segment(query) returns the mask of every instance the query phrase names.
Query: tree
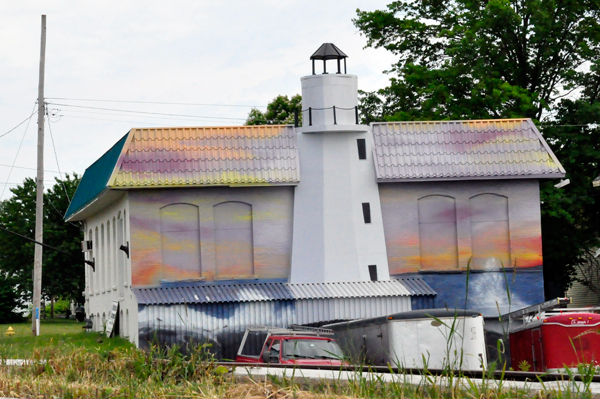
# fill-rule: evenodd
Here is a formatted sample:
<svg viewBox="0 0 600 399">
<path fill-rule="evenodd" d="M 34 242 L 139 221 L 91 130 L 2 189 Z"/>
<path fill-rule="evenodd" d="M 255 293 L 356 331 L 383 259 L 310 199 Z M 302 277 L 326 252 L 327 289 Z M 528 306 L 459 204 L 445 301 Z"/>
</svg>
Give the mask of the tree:
<svg viewBox="0 0 600 399">
<path fill-rule="evenodd" d="M 358 10 L 354 23 L 367 39 L 367 46 L 386 49 L 398 56 L 398 62 L 392 66 L 389 86 L 374 92 L 361 93 L 360 108 L 367 121 L 466 119 L 529 117 L 539 124 L 540 129 L 566 170 L 571 184 L 559 191 L 553 186 L 556 182 L 541 183 L 543 247 L 547 298 L 562 295 L 573 277 L 575 268 L 584 263 L 586 255 L 599 245 L 600 228 L 598 216 L 598 197 L 592 190 L 591 180 L 600 173 L 600 135 L 599 80 L 600 62 L 600 0 L 495 0 L 481 1 L 459 0 L 444 2 L 437 0 L 398 0 L 388 5 L 386 10 L 367 12 Z"/>
<path fill-rule="evenodd" d="M 12 277 L 5 273 L 0 272 L 0 320 L 4 323 L 20 322 L 23 318 L 22 312 L 20 312 L 23 302 L 18 293 L 18 284 Z"/>
<path fill-rule="evenodd" d="M 555 110 L 556 114 L 543 129 L 545 137 L 566 170 L 571 183 L 559 191 L 549 182 L 541 183 L 542 217 L 542 231 L 544 254 L 544 265 L 546 274 L 555 278 L 547 280 L 548 289 L 553 289 L 555 293 L 564 292 L 565 284 L 575 276 L 576 268 L 581 270 L 578 279 L 593 290 L 600 288 L 591 286 L 597 283 L 593 277 L 598 275 L 600 270 L 591 270 L 600 266 L 596 259 L 592 256 L 600 246 L 600 191 L 592 188 L 592 182 L 600 169 L 600 80 L 600 70 L 593 68 L 583 83 L 584 88 L 579 99 L 563 99 Z"/>
<path fill-rule="evenodd" d="M 301 123 L 301 118 L 302 114 L 301 109 L 301 97 L 298 93 L 290 98 L 286 95 L 279 95 L 270 102 L 267 106 L 267 110 L 263 112 L 256 108 L 254 108 L 250 111 L 245 124 L 248 125 L 262 125 L 285 124 L 294 124 L 295 112 L 298 112 L 299 118 L 299 123 Z"/>
<path fill-rule="evenodd" d="M 84 281 L 83 258 L 80 244 L 84 237 L 78 224 L 64 222 L 64 215 L 73 196 L 80 179 L 75 173 L 73 176 L 66 175 L 65 179 L 55 179 L 55 185 L 44 194 L 44 243 L 71 254 L 72 258 L 50 249 L 44 249 L 42 280 L 42 295 L 48 298 L 57 298 L 72 299 L 78 302 L 83 302 Z M 34 250 L 34 244 L 4 231 L 0 231 L 0 273 L 11 275 L 24 301 L 31 299 Z M 34 238 L 35 226 L 35 213 L 36 185 L 34 179 L 26 178 L 23 184 L 11 189 L 13 196 L 3 202 L 0 208 L 0 226 L 29 238 Z M 77 258 L 83 259 L 77 262 Z"/>
<path fill-rule="evenodd" d="M 362 97 L 370 101 L 371 120 L 454 119 L 477 118 L 529 117 L 540 121 L 545 111 L 552 110 L 562 96 L 579 88 L 589 63 L 598 63 L 600 56 L 600 0 L 494 0 L 484 1 L 456 0 L 448 2 L 436 0 L 401 1 L 388 4 L 388 9 L 369 12 L 359 11 L 354 23 L 367 38 L 367 46 L 385 48 L 399 57 L 391 72 L 395 73 L 389 87 Z"/>
</svg>

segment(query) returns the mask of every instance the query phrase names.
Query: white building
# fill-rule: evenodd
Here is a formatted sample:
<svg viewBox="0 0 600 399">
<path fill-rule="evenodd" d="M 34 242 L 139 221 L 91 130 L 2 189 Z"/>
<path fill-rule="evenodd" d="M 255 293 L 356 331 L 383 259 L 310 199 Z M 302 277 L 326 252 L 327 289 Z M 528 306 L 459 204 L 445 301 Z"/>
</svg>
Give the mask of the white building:
<svg viewBox="0 0 600 399">
<path fill-rule="evenodd" d="M 313 74 L 302 78 L 303 125 L 132 129 L 86 171 L 65 219 L 85 222 L 85 239 L 93 244 L 87 258 L 95 260 L 96 270 L 86 266 L 86 310 L 100 331 L 114 300 L 120 304 L 118 333 L 143 346 L 154 337 L 167 344 L 209 339 L 221 357 L 231 358 L 247 324 L 308 324 L 381 315 L 417 308 L 465 306 L 466 270 L 471 269 L 467 307 L 494 313 L 497 300 L 502 308 L 508 306 L 504 294 L 508 283 L 518 305 L 543 301 L 543 286 L 538 179 L 564 177 L 564 170 L 530 119 L 471 121 L 358 123 L 357 76 L 346 74 L 346 55 L 332 44 L 324 44 L 313 56 Z M 337 73 L 315 74 L 314 60 L 337 60 Z M 501 268 L 512 267 L 510 283 Z"/>
</svg>

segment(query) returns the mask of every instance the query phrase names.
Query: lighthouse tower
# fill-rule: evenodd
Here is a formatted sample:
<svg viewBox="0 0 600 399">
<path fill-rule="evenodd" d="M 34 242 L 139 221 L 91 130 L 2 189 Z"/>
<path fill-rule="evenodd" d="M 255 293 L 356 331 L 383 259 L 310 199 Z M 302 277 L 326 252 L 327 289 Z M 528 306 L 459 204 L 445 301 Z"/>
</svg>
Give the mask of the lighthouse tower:
<svg viewBox="0 0 600 399">
<path fill-rule="evenodd" d="M 302 78 L 302 127 L 298 128 L 298 146 L 300 154 L 300 183 L 295 190 L 292 261 L 290 283 L 389 280 L 389 275 L 378 187 L 376 181 L 372 151 L 373 141 L 369 126 L 359 124 L 357 86 L 357 76 L 346 73 L 346 55 L 332 43 L 324 43 L 311 57 L 313 74 Z M 315 61 L 322 61 L 323 73 L 315 74 Z M 332 73 L 327 71 L 327 61 L 337 61 Z"/>
</svg>

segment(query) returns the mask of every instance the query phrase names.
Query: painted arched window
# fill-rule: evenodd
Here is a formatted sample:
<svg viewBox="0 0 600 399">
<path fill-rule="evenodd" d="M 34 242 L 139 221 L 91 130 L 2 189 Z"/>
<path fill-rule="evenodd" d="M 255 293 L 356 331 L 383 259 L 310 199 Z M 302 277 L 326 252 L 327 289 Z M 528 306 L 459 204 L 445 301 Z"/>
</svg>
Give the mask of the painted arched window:
<svg viewBox="0 0 600 399">
<path fill-rule="evenodd" d="M 200 249 L 199 216 L 198 207 L 190 204 L 171 204 L 160 209 L 161 231 L 162 269 L 162 278 L 166 280 L 178 280 L 200 278 L 202 274 L 200 259 Z"/>
<path fill-rule="evenodd" d="M 99 230 L 96 225 L 94 236 L 93 249 L 93 253 L 95 260 L 95 267 L 94 288 L 93 286 L 94 291 L 98 291 L 100 289 L 102 272 L 101 261 L 100 245 L 99 234 Z"/>
<path fill-rule="evenodd" d="M 107 267 L 105 253 L 105 233 L 104 224 L 101 224 L 100 233 L 100 251 L 99 251 L 101 270 L 101 281 L 100 290 L 105 290 L 107 286 Z"/>
<path fill-rule="evenodd" d="M 94 282 L 95 276 L 94 269 L 86 267 L 87 272 L 89 277 L 88 284 L 89 282 L 89 291 L 92 292 L 94 291 Z M 94 238 L 93 236 L 93 232 L 90 228 L 88 236 L 88 240 L 92 241 L 92 247 L 92 251 L 96 250 L 94 246 L 96 244 L 93 242 Z M 94 259 L 94 252 L 90 252 L 87 255 L 87 259 L 93 261 Z"/>
<path fill-rule="evenodd" d="M 106 225 L 106 255 L 105 253 L 106 265 L 107 277 L 106 288 L 107 290 L 111 289 L 113 283 L 112 278 L 112 269 L 114 265 L 112 261 L 111 230 L 111 225 L 109 220 Z"/>
<path fill-rule="evenodd" d="M 116 261 L 118 277 L 117 282 L 119 297 L 124 297 L 125 270 L 125 253 L 117 249 L 117 263 Z M 118 225 L 115 247 L 120 248 L 120 246 L 125 244 L 123 237 L 124 237 L 123 226 L 123 219 L 121 214 L 119 213 L 117 221 Z"/>
<path fill-rule="evenodd" d="M 421 270 L 449 270 L 458 268 L 457 232 L 456 225 L 456 212 L 455 199 L 451 197 L 436 195 L 432 195 L 418 199 L 419 234 L 421 266 Z"/>
<path fill-rule="evenodd" d="M 216 265 L 216 278 L 236 278 L 252 276 L 254 271 L 252 215 L 252 208 L 249 204 L 238 202 L 225 202 L 214 206 L 215 245 Z"/>
<path fill-rule="evenodd" d="M 472 267 L 480 269 L 496 269 L 503 266 L 510 267 L 509 221 L 508 218 L 508 201 L 507 197 L 494 194 L 482 194 L 470 198 L 471 230 L 472 254 Z"/>
</svg>

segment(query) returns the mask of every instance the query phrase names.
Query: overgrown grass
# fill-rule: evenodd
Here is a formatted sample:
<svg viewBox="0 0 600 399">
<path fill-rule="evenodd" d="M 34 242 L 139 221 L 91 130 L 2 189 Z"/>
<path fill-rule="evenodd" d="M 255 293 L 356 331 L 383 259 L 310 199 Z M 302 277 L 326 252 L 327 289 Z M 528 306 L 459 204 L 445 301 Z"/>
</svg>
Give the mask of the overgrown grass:
<svg viewBox="0 0 600 399">
<path fill-rule="evenodd" d="M 134 346 L 126 340 L 118 337 L 109 339 L 97 333 L 86 333 L 82 328 L 83 324 L 72 320 L 57 319 L 41 321 L 40 336 L 35 337 L 31 334 L 31 323 L 9 324 L 0 324 L 0 358 L 30 358 L 34 355 L 35 351 L 48 350 L 58 355 L 67 355 L 80 348 L 89 352 L 104 353 L 112 351 L 118 348 L 129 348 Z M 6 336 L 5 333 L 10 325 L 14 330 L 15 336 Z"/>
<path fill-rule="evenodd" d="M 257 379 L 235 376 L 226 368 L 218 366 L 208 358 L 205 349 L 200 346 L 187 351 L 188 355 L 184 356 L 175 348 L 167 350 L 154 347 L 147 351 L 132 349 L 118 349 L 105 354 L 91 353 L 81 348 L 75 350 L 69 355 L 57 355 L 50 350 L 35 351 L 31 364 L 17 367 L 0 366 L 0 396 L 31 397 L 97 398 L 119 397 L 130 398 L 181 397 L 214 398 L 332 398 L 336 397 L 385 398 L 391 397 L 414 398 L 471 398 L 466 391 L 436 384 L 411 385 L 401 380 L 391 383 L 370 376 L 366 373 L 357 373 L 351 381 L 307 381 L 284 378 Z M 517 394 L 510 396 L 494 396 L 504 398 L 523 397 Z"/>
<path fill-rule="evenodd" d="M 189 348 L 184 356 L 177 348 L 166 349 L 153 346 L 147 351 L 131 348 L 119 348 L 106 352 L 91 352 L 83 347 L 73 349 L 70 353 L 62 354 L 51 348 L 34 351 L 30 362 L 22 366 L 4 366 L 0 358 L 0 397 L 75 398 L 264 398 L 274 399 L 295 398 L 365 398 L 382 399 L 394 398 L 503 399 L 536 397 L 561 399 L 591 397 L 582 390 L 534 392 L 527 389 L 511 388 L 491 376 L 481 384 L 466 378 L 443 379 L 430 375 L 413 378 L 395 374 L 390 382 L 381 375 L 365 372 L 351 372 L 349 379 L 338 378 L 310 380 L 301 378 L 301 372 L 288 370 L 287 377 L 253 377 L 246 375 L 235 375 L 230 367 L 218 366 L 208 353 L 206 345 Z"/>
</svg>

